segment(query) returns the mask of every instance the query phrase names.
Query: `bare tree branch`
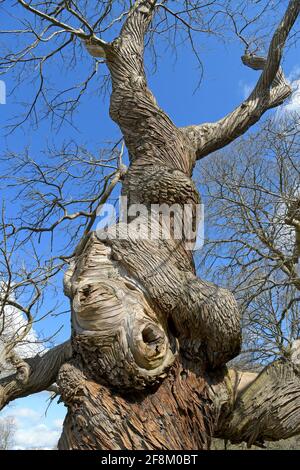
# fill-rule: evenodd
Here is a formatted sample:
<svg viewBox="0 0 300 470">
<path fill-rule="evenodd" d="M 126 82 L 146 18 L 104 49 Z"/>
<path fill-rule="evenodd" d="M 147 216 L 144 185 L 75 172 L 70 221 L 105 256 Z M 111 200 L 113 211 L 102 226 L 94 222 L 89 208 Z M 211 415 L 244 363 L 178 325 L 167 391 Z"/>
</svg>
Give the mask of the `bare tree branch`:
<svg viewBox="0 0 300 470">
<path fill-rule="evenodd" d="M 280 68 L 280 64 L 285 43 L 290 32 L 300 12 L 300 4 L 299 0 L 291 0 L 280 24 L 274 34 L 270 44 L 267 59 L 254 57 L 248 54 L 243 57 L 243 62 L 248 66 L 257 70 L 263 68 L 263 71 L 254 89 L 247 100 L 244 102 L 232 112 L 216 123 L 204 124 L 197 126 L 188 126 L 181 130 L 188 136 L 199 160 L 216 150 L 225 146 L 244 133 L 254 124 L 255 124 L 268 109 L 280 105 L 291 93 L 291 88 L 287 83 Z"/>
<path fill-rule="evenodd" d="M 263 369 L 259 374 L 248 373 L 243 375 L 230 373 L 228 378 L 232 385 L 227 388 L 227 394 L 233 396 L 233 404 L 228 407 L 228 403 L 222 408 L 218 428 L 214 435 L 229 440 L 233 443 L 246 442 L 248 447 L 255 445 L 262 447 L 265 441 L 274 441 L 280 439 L 286 439 L 300 433 L 300 407 L 299 340 L 294 343 L 292 356 L 287 360 L 279 360 Z"/>
<path fill-rule="evenodd" d="M 48 351 L 41 356 L 36 356 L 32 358 L 24 360 L 22 366 L 26 365 L 28 369 L 25 379 L 21 381 L 19 376 L 17 374 L 0 379 L 0 409 L 1 409 L 13 400 L 46 390 L 55 382 L 59 369 L 71 356 L 71 349 L 70 342 L 68 341 Z"/>
<path fill-rule="evenodd" d="M 244 344 L 243 354 L 251 361 L 268 362 L 282 356 L 286 357 L 291 343 L 300 335 L 299 308 L 299 284 L 297 228 L 293 224 L 298 215 L 299 183 L 299 117 L 291 117 L 287 120 L 268 120 L 255 132 L 233 144 L 228 151 L 219 152 L 201 164 L 201 185 L 206 196 L 206 218 L 207 240 L 199 255 L 199 269 L 214 282 L 221 282 L 233 291 L 239 303 L 243 320 Z"/>
</svg>

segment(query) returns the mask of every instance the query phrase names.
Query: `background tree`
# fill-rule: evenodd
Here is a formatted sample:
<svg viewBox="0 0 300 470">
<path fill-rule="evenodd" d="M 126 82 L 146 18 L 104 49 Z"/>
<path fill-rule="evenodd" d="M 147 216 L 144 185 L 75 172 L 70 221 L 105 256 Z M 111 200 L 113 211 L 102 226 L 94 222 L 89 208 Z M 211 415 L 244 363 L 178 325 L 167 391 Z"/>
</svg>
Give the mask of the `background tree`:
<svg viewBox="0 0 300 470">
<path fill-rule="evenodd" d="M 206 219 L 209 229 L 208 240 L 200 254 L 199 265 L 212 280 L 219 282 L 234 292 L 242 314 L 244 333 L 244 352 L 247 360 L 258 361 L 262 364 L 281 356 L 288 357 L 293 343 L 299 336 L 300 321 L 299 310 L 299 244 L 300 236 L 299 213 L 299 191 L 300 187 L 299 162 L 299 116 L 295 113 L 291 118 L 271 119 L 263 123 L 258 130 L 241 139 L 230 147 L 230 155 L 226 150 L 218 152 L 202 165 L 200 181 L 205 185 L 207 197 Z"/>
<path fill-rule="evenodd" d="M 172 233 L 166 235 L 163 225 L 157 222 L 158 240 L 150 240 L 148 235 L 149 223 L 147 216 L 129 218 L 129 223 L 118 222 L 100 233 L 92 232 L 99 207 L 112 195 L 118 181 L 122 182 L 122 195 L 128 198 L 129 206 L 140 203 L 148 209 L 154 204 L 189 205 L 194 226 L 197 222 L 195 215 L 199 196 L 191 176 L 196 161 L 225 146 L 247 131 L 268 110 L 281 104 L 292 92 L 280 66 L 283 49 L 289 36 L 295 39 L 296 30 L 291 33 L 300 10 L 300 0 L 290 0 L 273 35 L 265 57 L 258 56 L 258 47 L 270 32 L 260 26 L 259 20 L 274 9 L 274 2 L 241 2 L 237 10 L 235 2 L 157 2 L 153 0 L 138 0 L 134 2 L 96 2 L 93 8 L 86 2 L 27 2 L 20 0 L 12 6 L 21 21 L 4 34 L 20 38 L 20 48 L 6 51 L 0 65 L 3 72 L 15 77 L 17 85 L 26 86 L 26 79 L 37 79 L 37 90 L 23 116 L 19 116 L 10 131 L 30 118 L 35 126 L 45 117 L 55 119 L 58 127 L 70 120 L 84 92 L 94 77 L 100 77 L 99 87 L 106 87 L 107 76 L 95 73 L 102 64 L 106 64 L 111 82 L 110 99 L 110 117 L 120 128 L 128 154 L 128 168 L 122 162 L 122 146 L 113 145 L 108 156 L 94 157 L 73 142 L 54 152 L 53 165 L 38 164 L 28 154 L 9 156 L 8 178 L 13 171 L 25 200 L 20 216 L 2 223 L 3 237 L 9 241 L 3 257 L 17 238 L 17 248 L 35 250 L 35 242 L 46 232 L 52 237 L 59 227 L 65 233 L 65 247 L 39 260 L 38 265 L 45 269 L 37 285 L 46 286 L 52 277 L 68 265 L 64 278 L 64 290 L 71 302 L 72 333 L 70 342 L 55 347 L 42 355 L 22 361 L 22 371 L 0 380 L 0 407 L 14 399 L 46 389 L 55 382 L 68 411 L 59 445 L 60 449 L 208 448 L 213 435 L 251 444 L 288 437 L 299 432 L 299 404 L 300 396 L 297 343 L 290 359 L 274 362 L 258 376 L 227 371 L 226 363 L 240 351 L 240 319 L 236 301 L 230 292 L 197 277 L 190 246 L 195 240 L 186 236 L 178 241 Z M 194 40 L 197 33 L 223 34 L 228 24 L 245 44 L 244 64 L 262 73 L 247 100 L 218 122 L 178 128 L 158 105 L 147 84 L 144 68 L 144 45 L 153 43 L 160 33 L 176 32 L 178 40 L 187 39 L 198 57 Z M 61 67 L 73 67 L 88 51 L 95 59 L 89 61 L 91 71 L 77 83 L 68 84 L 65 90 L 55 90 L 49 84 L 51 74 L 46 67 L 52 62 L 56 71 Z M 80 186 L 70 199 L 70 188 L 76 179 Z M 33 207 L 26 204 L 26 198 L 36 201 Z M 138 230 L 143 237 L 135 237 Z"/>
<path fill-rule="evenodd" d="M 7 418 L 0 418 L 0 450 L 11 450 L 14 442 L 15 426 L 15 424 L 13 418 L 9 417 L 5 417 Z"/>
</svg>

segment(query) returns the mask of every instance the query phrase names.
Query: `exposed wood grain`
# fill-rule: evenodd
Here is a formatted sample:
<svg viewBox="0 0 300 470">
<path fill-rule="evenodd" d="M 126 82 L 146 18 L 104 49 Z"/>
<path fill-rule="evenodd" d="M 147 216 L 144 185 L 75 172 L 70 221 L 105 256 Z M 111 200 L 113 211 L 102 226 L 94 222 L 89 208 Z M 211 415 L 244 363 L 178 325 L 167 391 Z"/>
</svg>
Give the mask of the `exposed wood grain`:
<svg viewBox="0 0 300 470">
<path fill-rule="evenodd" d="M 72 355 L 71 350 L 70 342 L 68 341 L 46 352 L 42 356 L 38 355 L 32 358 L 24 359 L 22 366 L 23 368 L 25 363 L 27 367 L 26 380 L 23 379 L 18 372 L 10 376 L 4 378 L 0 380 L 0 410 L 14 399 L 23 397 L 46 390 L 55 382 L 59 369 Z"/>
<path fill-rule="evenodd" d="M 87 449 L 91 450 L 102 449 L 106 450 L 135 449 L 157 450 L 162 449 L 208 449 L 210 442 L 210 437 L 214 423 L 211 416 L 211 403 L 206 391 L 205 382 L 202 376 L 201 366 L 181 361 L 177 361 L 172 368 L 167 379 L 151 391 L 132 391 L 130 395 L 122 394 L 117 390 L 102 385 L 86 378 L 83 373 L 70 364 L 61 368 L 60 379 L 61 388 L 67 392 L 62 397 L 67 404 L 70 399 L 72 404 L 65 422 L 64 431 L 59 443 L 59 449 Z M 70 388 L 71 382 L 75 387 Z"/>
<path fill-rule="evenodd" d="M 300 9 L 300 0 L 291 0 L 288 5 L 283 18 L 275 32 L 270 43 L 268 55 L 266 59 L 246 55 L 242 57 L 244 64 L 256 70 L 263 70 L 256 85 L 248 98 L 234 110 L 222 119 L 214 123 L 207 123 L 199 125 L 189 126 L 182 128 L 182 132 L 189 138 L 197 155 L 198 160 L 217 150 L 224 147 L 235 139 L 243 134 L 254 124 L 259 120 L 266 111 L 283 103 L 292 94 L 292 90 L 284 76 L 280 64 L 284 47 L 288 36 L 293 26 L 299 15 Z"/>
<path fill-rule="evenodd" d="M 71 345 L 63 345 L 34 360 L 28 360 L 30 373 L 22 385 L 18 376 L 0 382 L 0 405 L 4 406 L 11 399 L 48 388 L 55 380 L 68 411 L 59 445 L 61 449 L 208 449 L 211 435 L 222 436 L 235 442 L 246 441 L 249 445 L 290 436 L 299 432 L 300 389 L 298 363 L 279 361 L 269 366 L 258 376 L 228 373 L 225 364 L 239 352 L 241 339 L 239 314 L 236 302 L 231 293 L 197 277 L 193 258 L 187 246 L 196 241 L 185 236 L 179 240 L 174 235 L 175 225 L 179 222 L 173 214 L 171 232 L 159 220 L 154 228 L 160 234 L 157 240 L 135 238 L 137 217 L 128 213 L 128 223 L 120 222 L 100 234 L 91 233 L 77 252 L 65 276 L 64 289 L 71 302 L 72 316 L 72 332 Z M 179 129 L 159 106 L 147 85 L 143 62 L 144 38 L 153 16 L 157 2 L 153 0 L 136 0 L 128 15 L 118 38 L 110 44 L 88 38 L 85 45 L 93 56 L 105 58 L 112 80 L 110 115 L 122 131 L 129 152 L 130 164 L 125 176 L 122 192 L 130 204 L 143 203 L 147 209 L 153 204 L 190 205 L 193 223 L 197 229 L 196 207 L 201 199 L 191 178 L 195 160 L 226 144 L 242 133 L 268 109 L 278 104 L 291 93 L 280 68 L 281 55 L 287 36 L 299 13 L 300 1 L 292 0 L 273 38 L 267 59 L 244 57 L 246 65 L 263 71 L 257 85 L 248 100 L 218 123 Z M 149 232 L 149 219 L 139 218 L 140 231 Z"/>
</svg>

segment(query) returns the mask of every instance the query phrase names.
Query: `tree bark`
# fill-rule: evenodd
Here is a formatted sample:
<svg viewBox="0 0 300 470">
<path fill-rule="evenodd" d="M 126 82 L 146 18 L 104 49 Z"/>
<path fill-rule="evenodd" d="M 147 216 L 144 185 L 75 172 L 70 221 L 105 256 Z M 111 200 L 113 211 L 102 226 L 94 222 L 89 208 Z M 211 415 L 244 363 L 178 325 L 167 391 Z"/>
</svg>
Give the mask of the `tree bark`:
<svg viewBox="0 0 300 470">
<path fill-rule="evenodd" d="M 300 383 L 299 350 L 298 346 L 297 361 L 284 359 L 276 361 L 265 368 L 258 374 L 249 374 L 244 385 L 234 393 L 234 387 L 227 391 L 227 399 L 219 401 L 220 418 L 214 432 L 215 437 L 221 437 L 235 443 L 246 442 L 248 447 L 255 445 L 263 448 L 264 441 L 275 441 L 291 437 L 300 433 Z M 232 387 L 234 374 L 229 374 L 229 382 Z M 218 389 L 217 393 L 219 400 L 223 393 Z M 232 400 L 227 400 L 230 394 Z"/>
<path fill-rule="evenodd" d="M 177 240 L 173 233 L 178 220 L 173 214 L 171 230 L 166 237 L 164 225 L 157 218 L 155 223 L 145 214 L 137 218 L 128 214 L 128 223 L 120 222 L 101 233 L 92 234 L 82 252 L 78 255 L 66 277 L 65 289 L 71 300 L 73 333 L 72 337 L 73 359 L 61 368 L 58 379 L 63 401 L 69 407 L 63 433 L 59 443 L 59 449 L 207 449 L 214 434 L 236 439 L 231 422 L 242 421 L 239 403 L 235 408 L 232 385 L 225 364 L 239 353 L 241 337 L 238 308 L 231 293 L 196 277 L 193 259 L 189 248 L 195 240 L 187 235 Z M 200 197 L 190 177 L 200 148 L 190 133 L 177 128 L 157 103 L 147 86 L 143 61 L 144 37 L 152 18 L 156 1 L 138 0 L 132 8 L 118 38 L 110 44 L 99 45 L 99 56 L 105 56 L 112 80 L 110 116 L 121 128 L 130 158 L 130 165 L 123 181 L 122 195 L 127 197 L 129 205 L 142 204 L 150 211 L 155 203 L 190 207 L 195 228 L 197 224 L 196 212 Z M 247 112 L 247 123 L 243 122 L 244 107 L 234 115 L 245 129 L 256 120 L 257 96 L 271 89 L 268 103 L 263 96 L 260 112 L 277 103 L 288 95 L 282 72 L 278 70 L 280 58 L 271 51 L 260 80 L 252 96 L 256 104 L 252 114 Z M 299 12 L 299 2 L 292 2 L 276 37 L 276 47 L 282 48 L 286 37 Z M 270 437 L 272 429 L 269 433 L 260 431 L 250 438 L 241 429 L 241 436 L 251 444 Z M 149 239 L 149 228 L 160 234 L 158 240 Z M 91 40 L 87 46 L 95 56 L 97 47 Z M 226 426 L 221 426 L 225 416 L 229 417 Z M 225 396 L 225 406 L 219 406 Z M 219 146 L 218 137 L 213 144 Z"/>
<path fill-rule="evenodd" d="M 128 211 L 128 222 L 120 222 L 104 231 L 90 234 L 79 247 L 66 275 L 64 285 L 66 295 L 70 298 L 72 313 L 72 357 L 68 361 L 63 354 L 54 363 L 59 366 L 51 380 L 56 379 L 62 399 L 68 410 L 58 449 L 208 449 L 213 434 L 234 440 L 243 439 L 250 444 L 279 436 L 281 431 L 285 437 L 299 431 L 295 419 L 291 414 L 295 409 L 284 405 L 288 415 L 276 414 L 273 421 L 268 418 L 269 410 L 262 399 L 257 411 L 256 392 L 266 390 L 284 398 L 293 389 L 298 402 L 298 367 L 289 363 L 272 366 L 281 373 L 271 375 L 268 369 L 257 378 L 249 380 L 243 391 L 235 392 L 234 374 L 228 373 L 225 364 L 239 353 L 241 340 L 240 318 L 236 302 L 231 292 L 197 278 L 191 249 L 196 240 L 194 232 L 197 227 L 197 208 L 200 198 L 191 177 L 195 162 L 199 155 L 214 150 L 234 137 L 237 127 L 232 126 L 232 116 L 225 119 L 226 124 L 210 125 L 203 148 L 199 150 L 203 129 L 178 129 L 157 103 L 147 85 L 143 62 L 144 38 L 155 10 L 156 0 L 137 0 L 128 15 L 119 37 L 109 45 L 92 37 L 85 43 L 92 56 L 104 56 L 112 78 L 110 114 L 121 130 L 129 153 L 130 165 L 123 179 L 122 195 L 128 198 L 128 206 L 141 203 L 148 210 L 139 217 Z M 282 85 L 283 79 L 279 70 L 280 54 L 274 58 L 272 54 L 264 64 L 264 71 L 252 97 L 262 113 L 271 105 L 278 104 L 274 80 Z M 192 233 L 183 230 L 181 239 L 174 235 L 179 221 L 186 229 L 186 221 L 176 213 L 171 213 L 171 225 L 168 230 L 159 217 L 149 218 L 149 214 L 159 215 L 158 204 L 176 205 L 183 211 L 188 205 L 193 228 Z M 291 1 L 278 35 L 280 51 L 299 11 L 299 2 Z M 239 122 L 239 132 L 255 121 L 257 109 L 251 101 L 250 111 L 245 111 L 244 106 L 234 112 L 234 123 Z M 229 140 L 215 130 L 222 128 L 223 135 L 230 127 L 232 131 Z M 252 411 L 263 423 L 256 431 Z M 280 428 L 274 423 L 277 419 L 289 422 Z M 30 392 L 40 391 L 36 383 Z M 287 376 L 286 387 L 279 386 Z M 159 235 L 152 239 L 149 230 Z M 42 376 L 47 376 L 47 363 Z M 280 97 L 285 99 L 286 87 Z"/>
<path fill-rule="evenodd" d="M 208 449 L 214 425 L 211 412 L 211 402 L 206 389 L 206 382 L 200 365 L 196 366 L 189 361 L 179 358 L 170 370 L 166 379 L 159 384 L 143 390 L 133 390 L 126 392 L 121 391 L 87 378 L 82 370 L 77 369 L 78 365 L 67 365 L 62 368 L 61 374 L 63 378 L 60 382 L 65 391 L 63 397 L 64 402 L 68 404 L 69 410 L 64 426 L 64 430 L 59 442 L 59 449 L 86 449 L 93 450 L 102 449 L 106 450 L 135 449 L 156 450 L 165 449 Z M 70 391 L 70 384 L 75 382 L 77 387 Z M 67 391 L 71 392 L 67 398 Z"/>
<path fill-rule="evenodd" d="M 138 219 L 139 228 L 145 236 L 136 237 L 137 220 L 129 215 L 128 224 L 121 222 L 99 235 L 92 234 L 82 253 L 78 256 L 66 277 L 65 289 L 72 301 L 73 360 L 61 368 L 58 381 L 63 401 L 68 405 L 68 415 L 59 445 L 60 449 L 104 448 L 109 449 L 177 449 L 208 448 L 213 424 L 212 403 L 208 396 L 205 370 L 223 365 L 240 351 L 240 327 L 238 310 L 233 296 L 227 291 L 197 278 L 192 255 L 186 245 L 195 241 L 185 238 L 177 240 L 170 236 L 163 237 L 164 227 L 145 216 Z M 143 62 L 144 37 L 153 14 L 156 1 L 137 1 L 125 23 L 120 35 L 112 44 L 103 47 L 112 80 L 110 115 L 122 131 L 130 157 L 130 165 L 123 182 L 122 195 L 128 197 L 128 205 L 143 204 L 149 211 L 153 204 L 190 205 L 194 223 L 199 196 L 191 177 L 196 155 L 185 136 L 158 105 L 147 86 Z M 146 235 L 150 226 L 161 234 L 159 240 L 152 240 Z"/>
<path fill-rule="evenodd" d="M 38 355 L 32 358 L 22 360 L 19 364 L 16 365 L 16 373 L 0 379 L 0 410 L 2 409 L 14 399 L 25 397 L 48 389 L 56 380 L 60 368 L 72 355 L 71 347 L 69 341 L 68 341 L 48 351 L 41 356 Z"/>
<path fill-rule="evenodd" d="M 270 43 L 267 59 L 246 53 L 242 58 L 243 63 L 254 70 L 262 70 L 259 80 L 247 99 L 233 111 L 217 122 L 185 127 L 181 130 L 189 137 L 196 152 L 198 160 L 217 150 L 224 147 L 243 134 L 253 125 L 258 122 L 264 113 L 268 110 L 278 106 L 284 102 L 291 94 L 292 90 L 289 84 L 284 77 L 280 64 L 285 44 L 288 36 L 298 17 L 300 10 L 300 4 L 299 0 L 290 0 L 283 18 L 275 32 Z"/>
</svg>

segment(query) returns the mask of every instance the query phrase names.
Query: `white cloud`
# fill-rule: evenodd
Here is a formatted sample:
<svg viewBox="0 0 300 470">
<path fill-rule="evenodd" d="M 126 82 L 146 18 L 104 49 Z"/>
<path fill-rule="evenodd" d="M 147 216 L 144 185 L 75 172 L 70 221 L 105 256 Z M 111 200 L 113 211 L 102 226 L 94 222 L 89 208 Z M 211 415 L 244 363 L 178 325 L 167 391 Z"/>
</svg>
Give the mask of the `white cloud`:
<svg viewBox="0 0 300 470">
<path fill-rule="evenodd" d="M 300 113 L 300 67 L 298 66 L 293 68 L 293 69 L 287 78 L 292 88 L 293 92 L 289 99 L 281 106 L 277 110 L 276 115 L 276 119 L 281 119 L 295 113 Z M 252 91 L 254 87 L 254 83 L 248 83 L 243 81 L 239 81 L 239 88 L 243 99 L 247 99 Z"/>
<path fill-rule="evenodd" d="M 15 442 L 13 449 L 53 449 L 56 447 L 59 438 L 61 433 L 60 429 L 50 427 L 42 423 L 35 426 L 26 429 L 17 429 L 14 440 Z"/>
<path fill-rule="evenodd" d="M 45 350 L 45 347 L 39 343 L 37 332 L 32 328 L 22 342 L 18 344 L 16 348 L 16 352 L 22 357 L 29 357 L 41 352 Z M 11 322 L 10 331 L 12 335 L 16 331 L 22 332 L 27 323 L 21 311 L 14 309 L 10 312 L 10 316 Z"/>
<path fill-rule="evenodd" d="M 243 100 L 247 99 L 253 90 L 254 86 L 254 84 L 252 83 L 247 83 L 243 81 L 239 81 L 239 88 L 240 88 Z"/>
<path fill-rule="evenodd" d="M 288 80 L 292 83 L 297 80 L 299 80 L 300 76 L 300 66 L 295 66 L 292 70 L 288 77 Z"/>
<path fill-rule="evenodd" d="M 53 421 L 53 425 L 57 428 L 61 429 L 63 425 L 64 420 L 62 419 L 56 419 Z"/>
<path fill-rule="evenodd" d="M 0 421 L 9 419 L 14 423 L 15 429 L 12 448 L 14 450 L 39 449 L 44 450 L 50 450 L 55 449 L 62 431 L 63 419 L 58 418 L 50 420 L 45 416 L 45 412 L 41 410 L 37 411 L 28 407 L 13 407 L 10 408 L 0 416 Z"/>
<path fill-rule="evenodd" d="M 27 324 L 27 321 L 23 313 L 15 307 L 8 305 L 4 307 L 4 314 L 0 321 L 4 323 L 4 328 L 0 338 L 0 376 L 5 374 L 12 373 L 11 366 L 6 363 L 5 358 L 5 344 L 9 344 L 11 340 L 22 333 Z M 32 328 L 19 344 L 15 348 L 15 352 L 20 356 L 24 358 L 33 356 L 44 351 L 45 350 L 45 346 L 39 342 L 37 332 Z M 5 284 L 0 282 L 0 302 L 1 300 L 1 293 L 3 296 L 3 285 Z M 13 296 L 9 296 L 12 300 Z"/>
<path fill-rule="evenodd" d="M 300 67 L 295 67 L 287 78 L 291 85 L 293 92 L 289 99 L 277 110 L 276 117 L 278 119 L 286 118 L 293 114 L 300 113 Z"/>
<path fill-rule="evenodd" d="M 13 414 L 14 417 L 17 418 L 27 418 L 31 420 L 39 420 L 40 418 L 40 414 L 36 411 L 30 408 L 17 408 Z"/>
</svg>

